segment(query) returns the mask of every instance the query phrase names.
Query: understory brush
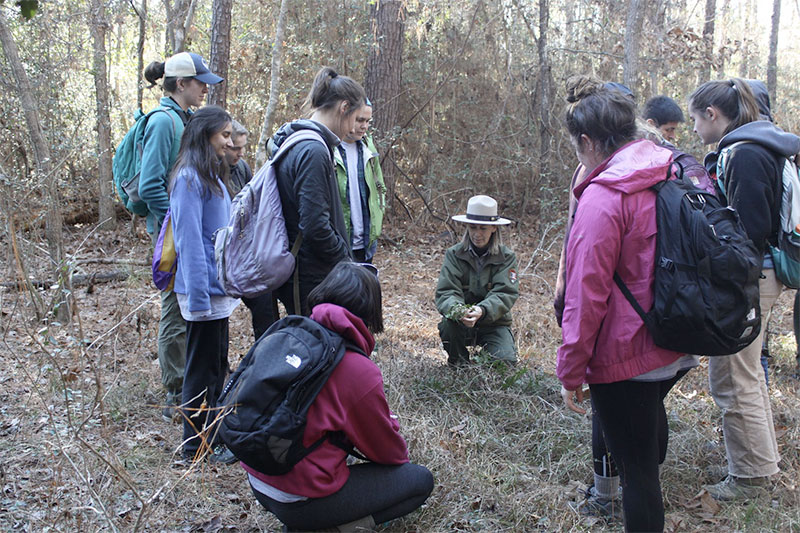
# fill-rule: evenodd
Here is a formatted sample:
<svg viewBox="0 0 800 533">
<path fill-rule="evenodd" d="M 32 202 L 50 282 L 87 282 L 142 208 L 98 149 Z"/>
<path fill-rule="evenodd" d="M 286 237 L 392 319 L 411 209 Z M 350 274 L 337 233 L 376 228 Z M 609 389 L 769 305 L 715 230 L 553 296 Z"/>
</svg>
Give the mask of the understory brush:
<svg viewBox="0 0 800 533">
<path fill-rule="evenodd" d="M 132 279 L 75 291 L 75 318 L 70 325 L 34 322 L 27 310 L 26 295 L 10 290 L 0 292 L 4 373 L 0 393 L 0 480 L 0 529 L 11 531 L 278 531 L 281 525 L 254 500 L 242 468 L 201 463 L 189 468 L 177 461 L 182 429 L 159 416 L 164 399 L 155 351 L 160 302 L 143 268 Z M 426 466 L 435 474 L 435 488 L 424 508 L 383 527 L 384 531 L 619 531 L 622 526 L 575 514 L 568 503 L 579 501 L 592 478 L 590 418 L 564 409 L 555 372 L 555 352 L 561 337 L 550 307 L 556 260 L 535 239 L 511 241 L 521 263 L 521 297 L 514 309 L 514 331 L 520 353 L 517 366 L 494 363 L 478 350 L 467 367 L 448 368 L 436 327 L 439 317 L 431 301 L 445 246 L 422 238 L 413 246 L 380 249 L 377 259 L 384 293 L 385 333 L 379 337 L 374 359 L 382 370 L 390 408 L 397 414 L 413 461 Z M 761 501 L 717 505 L 703 490 L 725 464 L 719 412 L 708 392 L 706 361 L 677 384 L 665 402 L 671 429 L 668 457 L 660 470 L 669 531 L 797 531 L 800 527 L 800 440 L 798 387 L 791 330 L 791 297 L 788 291 L 778 300 L 770 327 L 770 390 L 782 461 L 775 492 Z M 231 318 L 229 360 L 234 368 L 253 342 L 248 311 L 241 305 Z M 111 253 L 148 254 L 148 243 L 141 239 Z"/>
</svg>

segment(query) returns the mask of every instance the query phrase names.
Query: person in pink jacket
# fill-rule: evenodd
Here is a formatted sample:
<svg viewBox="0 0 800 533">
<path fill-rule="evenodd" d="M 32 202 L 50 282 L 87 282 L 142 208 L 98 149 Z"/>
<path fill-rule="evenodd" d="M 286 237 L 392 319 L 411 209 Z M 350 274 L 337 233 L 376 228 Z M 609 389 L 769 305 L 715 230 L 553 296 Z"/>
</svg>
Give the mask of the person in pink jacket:
<svg viewBox="0 0 800 533">
<path fill-rule="evenodd" d="M 607 445 L 619 471 L 623 490 L 623 515 L 627 531 L 663 531 L 664 513 L 658 470 L 666 455 L 668 429 L 663 399 L 674 384 L 696 363 L 696 358 L 657 347 L 645 325 L 612 280 L 616 271 L 645 309 L 652 307 L 656 237 L 655 194 L 650 187 L 667 176 L 673 153 L 645 139 L 637 139 L 636 110 L 632 100 L 589 77 L 577 76 L 568 81 L 566 124 L 580 162 L 589 174 L 574 190 L 578 203 L 566 250 L 567 276 L 562 326 L 562 342 L 557 355 L 557 375 L 562 384 L 562 396 L 568 409 L 581 413 L 586 412 L 575 403 L 583 400 L 583 383 L 589 383 L 593 411 L 600 419 Z"/>
<path fill-rule="evenodd" d="M 350 532 L 358 527 L 366 528 L 406 515 L 423 504 L 433 490 L 433 476 L 427 468 L 410 463 L 406 443 L 400 434 L 397 417 L 391 413 L 385 398 L 381 370 L 369 358 L 349 348 L 309 409 L 303 443 L 308 447 L 324 436 L 337 433 L 369 460 L 348 467 L 348 453 L 327 439 L 286 474 L 278 476 L 265 475 L 243 463 L 256 499 L 283 523 L 287 531 L 332 529 Z M 337 265 L 309 295 L 308 302 L 312 319 L 338 334 L 365 354 L 370 354 L 376 345 L 373 334 L 383 331 L 380 284 L 373 266 L 342 262 Z"/>
</svg>

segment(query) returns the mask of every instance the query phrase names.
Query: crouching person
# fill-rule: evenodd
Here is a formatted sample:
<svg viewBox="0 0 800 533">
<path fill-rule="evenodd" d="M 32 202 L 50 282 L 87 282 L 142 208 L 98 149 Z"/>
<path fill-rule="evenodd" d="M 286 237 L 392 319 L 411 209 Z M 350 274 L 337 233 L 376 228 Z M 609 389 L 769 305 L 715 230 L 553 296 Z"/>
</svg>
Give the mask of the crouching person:
<svg viewBox="0 0 800 533">
<path fill-rule="evenodd" d="M 510 220 L 497 216 L 497 202 L 489 196 L 479 195 L 469 199 L 466 215 L 457 215 L 452 218 L 467 225 L 462 242 L 447 250 L 439 278 L 434 301 L 443 318 L 439 324 L 440 336 L 448 356 L 448 364 L 455 365 L 469 362 L 468 345 L 478 345 L 488 352 L 491 357 L 512 363 L 516 363 L 516 347 L 510 327 L 512 322 L 511 309 L 518 297 L 517 262 L 515 254 L 501 243 L 500 226 L 510 224 Z"/>
<path fill-rule="evenodd" d="M 358 528 L 370 529 L 375 525 L 406 515 L 423 504 L 433 489 L 433 476 L 427 468 L 409 462 L 407 446 L 400 434 L 397 419 L 390 411 L 384 393 L 381 371 L 368 357 L 348 347 L 346 353 L 316 397 L 308 412 L 303 444 L 309 447 L 324 436 L 339 433 L 369 461 L 347 466 L 348 453 L 327 439 L 284 475 L 272 476 L 261 473 L 243 463 L 253 491 L 258 501 L 285 525 L 284 530 L 324 530 L 352 531 Z M 381 288 L 375 271 L 353 263 L 338 263 L 322 282 L 308 296 L 311 319 L 344 337 L 347 343 L 369 355 L 376 345 L 373 334 L 383 331 Z"/>
</svg>

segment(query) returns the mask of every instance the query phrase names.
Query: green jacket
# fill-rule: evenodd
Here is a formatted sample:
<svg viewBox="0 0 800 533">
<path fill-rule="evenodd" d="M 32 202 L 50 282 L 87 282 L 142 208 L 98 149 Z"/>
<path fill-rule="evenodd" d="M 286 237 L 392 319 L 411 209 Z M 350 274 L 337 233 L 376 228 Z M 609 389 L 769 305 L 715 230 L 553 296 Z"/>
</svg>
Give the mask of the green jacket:
<svg viewBox="0 0 800 533">
<path fill-rule="evenodd" d="M 377 150 L 373 142 L 371 135 L 367 134 L 359 144 L 362 148 L 364 156 L 364 175 L 368 190 L 368 202 L 370 223 L 369 234 L 369 243 L 365 245 L 365 250 L 370 250 L 380 236 L 382 228 L 382 222 L 386 206 L 386 190 L 380 165 Z M 347 197 L 348 185 L 346 168 L 339 150 L 334 149 L 334 161 L 339 190 L 344 216 L 346 228 L 349 236 L 351 232 L 351 212 Z"/>
<path fill-rule="evenodd" d="M 139 195 L 146 204 L 149 212 L 146 220 L 148 233 L 158 234 L 169 205 L 168 185 L 171 170 L 176 160 L 185 123 L 189 117 L 171 97 L 162 97 L 159 102 L 160 106 L 171 109 L 166 113 L 155 113 L 149 118 L 145 128 L 139 184 Z"/>
<path fill-rule="evenodd" d="M 454 304 L 480 305 L 485 312 L 478 322 L 477 326 L 510 326 L 512 321 L 511 308 L 517 300 L 519 293 L 516 268 L 517 262 L 515 254 L 506 246 L 500 245 L 500 253 L 487 257 L 482 268 L 478 268 L 478 259 L 471 250 L 465 251 L 461 242 L 447 250 L 438 281 L 435 297 L 436 308 L 445 317 Z"/>
</svg>

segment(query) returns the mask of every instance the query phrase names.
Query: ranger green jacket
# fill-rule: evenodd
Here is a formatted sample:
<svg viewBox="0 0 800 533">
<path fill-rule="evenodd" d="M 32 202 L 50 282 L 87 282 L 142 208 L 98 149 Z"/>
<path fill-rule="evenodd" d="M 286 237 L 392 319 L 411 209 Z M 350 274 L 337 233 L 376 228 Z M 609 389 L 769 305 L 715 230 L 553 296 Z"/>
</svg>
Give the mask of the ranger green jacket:
<svg viewBox="0 0 800 533">
<path fill-rule="evenodd" d="M 358 144 L 363 149 L 364 171 L 364 176 L 368 191 L 368 200 L 370 227 L 368 239 L 370 243 L 365 243 L 364 250 L 370 250 L 380 236 L 382 228 L 382 222 L 386 206 L 385 199 L 386 190 L 377 151 L 372 139 L 371 135 L 367 134 Z M 347 233 L 351 235 L 351 212 L 347 197 L 348 188 L 347 173 L 341 154 L 338 150 L 334 150 L 334 162 Z"/>
<path fill-rule="evenodd" d="M 436 308 L 445 317 L 454 304 L 480 305 L 485 312 L 476 326 L 510 326 L 512 321 L 511 308 L 517 300 L 519 294 L 516 268 L 517 262 L 515 254 L 506 246 L 500 245 L 500 253 L 486 257 L 483 267 L 479 269 L 477 256 L 470 250 L 464 251 L 462 242 L 446 250 L 444 262 L 440 273 L 435 296 Z"/>
</svg>

